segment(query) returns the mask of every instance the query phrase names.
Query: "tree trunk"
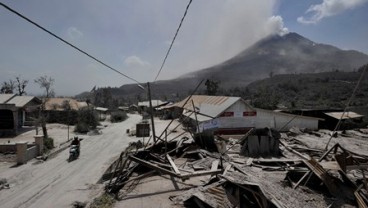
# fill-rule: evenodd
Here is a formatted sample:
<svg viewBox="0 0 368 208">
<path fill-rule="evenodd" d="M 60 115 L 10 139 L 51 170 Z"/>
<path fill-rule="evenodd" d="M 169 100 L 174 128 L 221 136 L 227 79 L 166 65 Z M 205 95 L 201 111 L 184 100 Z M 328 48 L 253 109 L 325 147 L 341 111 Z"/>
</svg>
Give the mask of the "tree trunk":
<svg viewBox="0 0 368 208">
<path fill-rule="evenodd" d="M 44 121 L 42 121 L 42 125 L 41 123 L 42 127 L 42 129 L 44 137 L 44 138 L 48 138 L 48 135 L 46 126 L 46 122 Z"/>
</svg>

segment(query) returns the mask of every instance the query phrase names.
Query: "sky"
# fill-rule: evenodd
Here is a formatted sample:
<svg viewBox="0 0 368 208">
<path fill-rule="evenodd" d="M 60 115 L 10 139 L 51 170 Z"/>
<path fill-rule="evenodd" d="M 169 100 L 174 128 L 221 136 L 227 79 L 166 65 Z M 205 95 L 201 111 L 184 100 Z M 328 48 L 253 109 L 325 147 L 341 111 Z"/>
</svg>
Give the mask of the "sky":
<svg viewBox="0 0 368 208">
<path fill-rule="evenodd" d="M 295 32 L 318 43 L 330 44 L 345 50 L 357 50 L 368 54 L 368 0 L 197 0 L 193 0 L 170 53 L 157 80 L 164 80 L 173 78 L 220 63 L 232 57 L 264 37 L 274 34 L 284 35 L 289 32 Z M 0 0 L 3 3 L 122 73 L 140 82 L 151 82 L 155 79 L 179 24 L 189 0 L 62 0 L 31 0 Z M 43 91 L 33 80 L 45 75 L 55 80 L 54 87 L 56 96 L 71 96 L 90 90 L 94 87 L 117 87 L 134 82 L 102 65 L 53 37 L 0 6 L 0 84 L 17 76 L 30 81 L 25 91 L 31 95 L 42 95 Z"/>
</svg>

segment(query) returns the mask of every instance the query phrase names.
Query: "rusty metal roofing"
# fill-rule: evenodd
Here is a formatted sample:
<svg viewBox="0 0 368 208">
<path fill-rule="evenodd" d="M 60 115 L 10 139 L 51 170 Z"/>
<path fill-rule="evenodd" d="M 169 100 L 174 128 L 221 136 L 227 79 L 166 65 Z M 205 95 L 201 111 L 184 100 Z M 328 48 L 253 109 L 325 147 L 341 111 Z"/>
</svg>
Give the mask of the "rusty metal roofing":
<svg viewBox="0 0 368 208">
<path fill-rule="evenodd" d="M 337 119 L 341 119 L 339 118 L 344 119 L 342 120 L 348 119 L 361 118 L 365 116 L 363 115 L 361 115 L 351 111 L 346 111 L 348 112 L 345 112 L 343 117 L 341 118 L 341 117 L 343 114 L 343 112 L 332 112 L 324 113 L 324 114 L 334 118 Z"/>
</svg>

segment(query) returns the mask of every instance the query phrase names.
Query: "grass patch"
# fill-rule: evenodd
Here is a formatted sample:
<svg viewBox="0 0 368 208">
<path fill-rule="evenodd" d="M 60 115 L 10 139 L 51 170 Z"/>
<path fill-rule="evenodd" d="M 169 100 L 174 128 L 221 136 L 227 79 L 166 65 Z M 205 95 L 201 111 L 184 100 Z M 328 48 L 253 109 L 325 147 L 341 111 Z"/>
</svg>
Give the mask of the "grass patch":
<svg viewBox="0 0 368 208">
<path fill-rule="evenodd" d="M 90 208 L 112 208 L 116 200 L 115 201 L 114 197 L 108 194 L 105 193 L 100 196 L 94 199 L 90 206 Z"/>
</svg>

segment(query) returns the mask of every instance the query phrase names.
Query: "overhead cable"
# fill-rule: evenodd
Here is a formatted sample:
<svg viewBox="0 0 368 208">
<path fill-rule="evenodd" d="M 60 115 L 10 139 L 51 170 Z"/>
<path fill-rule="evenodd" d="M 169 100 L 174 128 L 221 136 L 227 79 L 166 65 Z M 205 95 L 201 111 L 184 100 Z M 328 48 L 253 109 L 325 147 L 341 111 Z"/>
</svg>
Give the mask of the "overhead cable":
<svg viewBox="0 0 368 208">
<path fill-rule="evenodd" d="M 342 114 L 330 137 L 325 147 L 325 150 L 327 150 L 330 143 L 337 130 L 339 129 L 341 122 L 342 121 L 345 114 L 346 113 L 349 106 L 351 102 L 354 97 L 357 90 L 361 82 L 364 77 L 365 73 L 368 68 L 368 65 L 365 65 L 363 68 L 361 75 L 355 87 L 351 96 L 346 104 L 346 105 Z"/>
<path fill-rule="evenodd" d="M 66 44 L 70 46 L 80 52 L 84 54 L 90 58 L 94 60 L 113 71 L 125 77 L 130 80 L 135 82 L 139 84 L 139 82 L 135 79 L 123 73 L 112 67 L 100 60 L 91 55 L 83 50 L 72 44 L 50 31 L 33 21 L 23 15 L 1 2 L 0 1 L 0 5 L 15 14 L 42 30 L 61 41 Z"/>
<path fill-rule="evenodd" d="M 186 16 L 189 8 L 192 2 L 192 0 L 190 0 L 187 6 L 184 14 L 177 29 L 173 39 L 167 52 L 160 68 L 154 80 L 155 81 L 156 81 L 160 74 L 165 64 L 166 60 L 167 59 L 173 45 L 175 41 L 179 31 Z"/>
</svg>

